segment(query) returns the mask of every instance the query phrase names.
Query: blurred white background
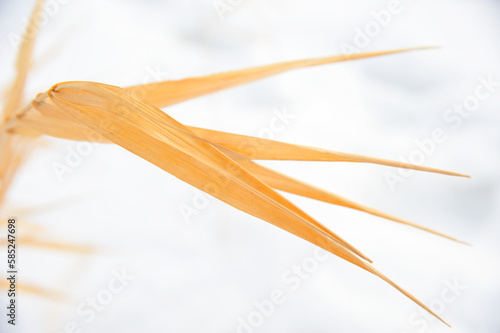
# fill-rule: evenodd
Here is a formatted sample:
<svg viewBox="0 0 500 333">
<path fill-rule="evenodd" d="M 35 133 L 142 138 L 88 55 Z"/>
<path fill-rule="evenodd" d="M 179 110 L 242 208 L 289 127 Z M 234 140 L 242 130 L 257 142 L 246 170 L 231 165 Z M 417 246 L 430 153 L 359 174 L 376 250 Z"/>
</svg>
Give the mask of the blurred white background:
<svg viewBox="0 0 500 333">
<path fill-rule="evenodd" d="M 61 181 L 53 170 L 54 162 L 64 163 L 69 151 L 77 149 L 77 142 L 46 138 L 20 173 L 1 212 L 4 217 L 34 206 L 32 212 L 17 215 L 21 222 L 40 225 L 43 239 L 97 247 L 97 254 L 86 255 L 24 247 L 20 249 L 20 281 L 66 294 L 66 301 L 53 301 L 24 293 L 20 295 L 18 325 L 14 331 L 1 320 L 0 330 L 16 332 L 292 332 L 455 332 L 500 332 L 500 282 L 500 157 L 500 81 L 499 4 L 494 1 L 405 1 L 259 0 L 183 1 L 53 0 L 46 8 L 47 22 L 42 25 L 27 88 L 27 101 L 59 81 L 90 80 L 122 86 L 195 76 L 289 60 L 338 54 L 349 44 L 361 52 L 437 44 L 441 48 L 299 70 L 167 108 L 165 112 L 185 124 L 256 136 L 267 130 L 277 111 L 292 114 L 282 130 L 272 132 L 277 140 L 396 160 L 424 155 L 422 164 L 472 175 L 469 179 L 419 172 L 403 177 L 394 168 L 352 163 L 264 162 L 269 166 L 353 200 L 446 233 L 473 244 L 469 247 L 370 215 L 290 195 L 291 200 L 372 258 L 376 267 L 434 309 L 453 326 L 452 330 L 424 313 L 418 306 L 377 278 L 333 256 L 318 262 L 313 245 L 205 195 L 116 145 L 95 145 Z M 4 92 L 13 78 L 15 50 L 10 39 L 22 33 L 34 1 L 0 1 L 0 87 Z M 123 270 L 133 278 L 93 316 L 87 311 L 89 298 L 104 298 L 114 275 Z M 447 138 L 426 155 L 416 143 L 430 139 L 437 128 Z M 475 92 L 484 80 L 492 80 L 491 93 L 473 106 Z M 310 272 L 300 278 L 292 269 L 303 264 Z M 280 304 L 268 306 L 272 294 L 281 293 Z M 387 180 L 390 175 L 400 177 L 392 187 Z M 455 112 L 463 104 L 472 111 Z M 188 217 L 181 212 L 187 209 L 194 213 Z"/>
</svg>

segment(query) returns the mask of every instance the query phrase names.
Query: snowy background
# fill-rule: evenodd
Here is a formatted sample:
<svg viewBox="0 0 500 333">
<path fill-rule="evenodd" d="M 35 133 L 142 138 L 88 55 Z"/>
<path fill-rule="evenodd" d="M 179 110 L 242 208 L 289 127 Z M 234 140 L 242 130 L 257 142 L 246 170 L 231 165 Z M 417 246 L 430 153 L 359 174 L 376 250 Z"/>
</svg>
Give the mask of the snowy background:
<svg viewBox="0 0 500 333">
<path fill-rule="evenodd" d="M 396 160 L 421 159 L 421 164 L 472 175 L 472 180 L 422 172 L 399 173 L 397 169 L 366 164 L 303 162 L 268 162 L 262 163 L 358 202 L 438 230 L 473 244 L 467 246 L 363 213 L 287 194 L 288 198 L 372 258 L 376 267 L 431 307 L 453 326 L 451 330 L 379 279 L 342 260 L 316 251 L 313 245 L 205 195 L 118 146 L 95 144 L 70 172 L 59 178 L 53 168 L 54 162 L 64 163 L 69 153 L 78 149 L 78 142 L 46 138 L 19 174 L 2 210 L 2 218 L 16 214 L 21 223 L 39 226 L 37 233 L 47 240 L 94 246 L 98 253 L 87 255 L 25 247 L 20 249 L 20 281 L 66 294 L 64 302 L 22 294 L 19 299 L 18 327 L 7 327 L 2 313 L 0 332 L 260 332 L 394 332 L 471 332 L 494 333 L 500 331 L 500 130 L 500 42 L 500 5 L 494 1 L 442 1 L 224 0 L 170 1 L 52 0 L 46 8 L 27 88 L 27 101 L 59 81 L 89 80 L 122 86 L 202 75 L 290 60 L 339 54 L 351 46 L 362 52 L 437 44 L 440 48 L 299 70 L 170 107 L 164 111 L 185 124 L 256 136 L 271 132 L 277 140 Z M 0 1 L 0 88 L 5 91 L 12 79 L 15 50 L 11 37 L 22 34 L 34 1 Z M 291 115 L 278 130 L 272 130 L 273 119 L 283 111 Z M 124 272 L 128 276 L 115 294 L 116 277 Z M 94 314 L 87 303 L 94 297 L 99 304 Z M 441 133 L 439 142 L 428 144 L 436 130 Z M 7 298 L 3 291 L 0 297 L 3 309 Z"/>
</svg>

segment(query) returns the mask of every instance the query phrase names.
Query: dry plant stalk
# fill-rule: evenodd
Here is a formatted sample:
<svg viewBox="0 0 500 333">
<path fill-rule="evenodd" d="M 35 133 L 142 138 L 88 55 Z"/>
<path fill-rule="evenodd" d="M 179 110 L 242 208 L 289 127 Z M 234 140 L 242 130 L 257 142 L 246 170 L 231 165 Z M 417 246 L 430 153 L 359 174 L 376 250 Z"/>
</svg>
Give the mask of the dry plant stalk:
<svg viewBox="0 0 500 333">
<path fill-rule="evenodd" d="M 359 204 L 260 165 L 254 160 L 286 160 L 362 162 L 467 177 L 461 174 L 415 165 L 291 144 L 212 130 L 186 126 L 176 121 L 160 109 L 184 101 L 295 69 L 415 50 L 409 49 L 337 56 L 288 62 L 212 75 L 124 88 L 93 82 L 68 82 L 58 83 L 31 101 L 26 107 L 22 107 L 23 92 L 28 72 L 35 38 L 24 38 L 20 48 L 16 66 L 17 76 L 10 90 L 2 115 L 0 134 L 0 202 L 2 202 L 16 172 L 30 151 L 30 142 L 43 135 L 73 140 L 106 142 L 117 144 L 189 184 L 240 210 L 270 223 L 316 245 L 381 278 L 446 324 L 439 316 L 421 302 L 370 265 L 371 260 L 350 244 L 283 197 L 276 190 L 284 191 L 361 211 L 411 226 L 457 241 L 453 237 Z M 43 242 L 35 237 L 24 239 L 26 245 L 81 252 L 86 252 L 88 248 Z M 46 296 L 39 288 L 24 286 L 27 291 Z M 32 19 L 40 11 L 43 1 L 37 0 Z"/>
</svg>

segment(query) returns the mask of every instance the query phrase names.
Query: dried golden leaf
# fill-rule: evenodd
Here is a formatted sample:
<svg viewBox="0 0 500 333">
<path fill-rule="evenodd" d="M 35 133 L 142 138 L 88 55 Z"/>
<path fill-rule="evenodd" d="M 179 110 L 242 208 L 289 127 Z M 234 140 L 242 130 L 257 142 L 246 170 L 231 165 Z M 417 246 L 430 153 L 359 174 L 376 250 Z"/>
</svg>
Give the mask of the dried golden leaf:
<svg viewBox="0 0 500 333">
<path fill-rule="evenodd" d="M 84 82 L 73 82 L 55 85 L 49 92 L 52 101 L 68 114 L 111 141 L 140 156 L 182 180 L 218 198 L 234 207 L 267 221 L 329 250 L 349 260 L 354 257 L 344 246 L 355 252 L 355 249 L 338 238 L 336 241 L 343 246 L 335 244 L 329 235 L 280 204 L 282 197 L 236 164 L 208 143 L 194 135 L 189 130 L 149 103 L 135 100 L 124 89 L 96 83 Z"/>
<path fill-rule="evenodd" d="M 206 141 L 146 101 L 135 99 L 123 89 L 103 84 L 87 82 L 69 82 L 56 85 L 47 92 L 52 101 L 64 112 L 113 142 L 138 155 L 180 179 L 249 214 L 262 219 L 302 238 L 380 277 L 442 321 L 436 314 L 413 296 L 387 278 L 358 256 L 360 252 L 332 233 L 326 233 L 325 228 L 262 182 Z M 113 126 L 107 126 L 111 122 Z"/>
<path fill-rule="evenodd" d="M 469 176 L 453 172 L 442 170 L 411 164 L 388 160 L 346 153 L 330 151 L 322 149 L 280 142 L 267 139 L 248 136 L 206 129 L 190 127 L 190 129 L 201 137 L 211 142 L 225 147 L 254 159 L 263 160 L 284 160 L 307 161 L 328 161 L 351 162 L 359 162 L 376 164 L 389 166 L 444 174 L 449 175 L 465 177 Z"/>
<path fill-rule="evenodd" d="M 5 194 L 14 177 L 16 171 L 23 162 L 30 149 L 28 142 L 21 138 L 15 138 L 7 133 L 4 126 L 5 122 L 12 116 L 17 109 L 21 106 L 25 84 L 31 62 L 31 57 L 37 33 L 38 25 L 34 23 L 36 18 L 42 10 L 43 0 L 37 0 L 30 19 L 30 24 L 33 28 L 30 37 L 25 31 L 19 50 L 16 62 L 16 75 L 15 79 L 7 93 L 6 102 L 1 114 L 0 135 L 0 171 L 0 205 L 4 199 Z"/>
<path fill-rule="evenodd" d="M 21 107 L 22 98 L 25 84 L 31 63 L 31 58 L 36 37 L 38 30 L 38 24 L 35 23 L 35 19 L 42 10 L 43 0 L 37 0 L 30 19 L 29 23 L 30 35 L 26 31 L 20 44 L 16 65 L 17 74 L 15 79 L 7 93 L 7 99 L 3 111 L 3 117 L 2 122 L 9 118 L 15 111 Z"/>
<path fill-rule="evenodd" d="M 161 108 L 195 98 L 204 95 L 227 89 L 248 83 L 285 72 L 296 69 L 321 65 L 344 61 L 360 59 L 409 51 L 429 48 L 427 47 L 422 47 L 418 48 L 409 48 L 397 50 L 353 54 L 339 55 L 313 59 L 309 59 L 286 62 L 240 70 L 214 74 L 207 76 L 160 82 L 135 86 L 125 88 L 135 96 L 146 99 L 156 106 Z"/>
<path fill-rule="evenodd" d="M 321 201 L 350 208 L 365 212 L 377 216 L 414 227 L 449 239 L 455 241 L 462 242 L 455 238 L 423 226 L 416 224 L 369 207 L 364 206 L 335 194 L 324 190 L 288 176 L 254 162 L 247 156 L 235 152 L 225 148 L 221 147 L 221 151 L 225 153 L 247 170 L 269 186 L 275 189 Z"/>
</svg>

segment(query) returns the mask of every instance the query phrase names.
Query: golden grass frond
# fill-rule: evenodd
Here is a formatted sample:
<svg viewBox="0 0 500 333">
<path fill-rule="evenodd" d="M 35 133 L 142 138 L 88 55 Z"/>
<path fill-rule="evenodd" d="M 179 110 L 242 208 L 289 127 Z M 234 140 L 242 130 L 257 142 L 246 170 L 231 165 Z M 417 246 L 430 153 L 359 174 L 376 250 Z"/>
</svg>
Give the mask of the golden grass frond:
<svg viewBox="0 0 500 333">
<path fill-rule="evenodd" d="M 30 63 L 35 37 L 23 39 L 16 66 L 17 75 L 9 92 L 7 103 L 3 111 L 0 132 L 0 201 L 4 198 L 15 173 L 29 152 L 28 143 L 42 134 L 70 140 L 93 141 L 116 144 L 189 184 L 242 211 L 265 221 L 322 248 L 351 263 L 379 277 L 447 325 L 440 317 L 416 298 L 373 267 L 369 258 L 356 248 L 282 196 L 276 190 L 283 191 L 361 211 L 424 230 L 457 241 L 453 237 L 359 204 L 257 164 L 254 160 L 274 160 L 360 162 L 466 177 L 458 173 L 382 159 L 332 151 L 235 134 L 187 126 L 178 122 L 160 109 L 164 107 L 296 69 L 421 49 L 416 48 L 326 57 L 293 61 L 205 76 L 122 88 L 101 83 L 79 81 L 58 83 L 44 93 L 40 94 L 25 108 L 21 108 L 22 97 Z M 52 249 L 87 253 L 92 250 L 86 247 L 50 242 L 34 236 L 23 238 L 22 244 Z M 57 295 L 26 284 L 23 288 L 32 293 L 58 299 Z M 43 1 L 37 0 L 32 18 L 40 11 Z M 0 282 L 0 287 L 5 287 L 7 282 Z"/>
<path fill-rule="evenodd" d="M 176 121 L 148 101 L 132 97 L 133 93 L 118 87 L 92 82 L 68 82 L 55 85 L 45 94 L 40 95 L 31 107 L 16 115 L 16 121 L 25 122 L 30 130 L 41 130 L 50 126 L 50 120 L 63 122 L 67 133 L 87 128 L 152 163 L 187 183 L 194 186 L 240 210 L 264 220 L 314 244 L 378 276 L 441 320 L 438 316 L 410 294 L 369 265 L 370 260 L 358 250 L 277 193 L 272 187 L 368 212 L 407 224 L 453 239 L 437 232 L 356 204 L 260 166 L 250 160 L 256 157 L 253 152 L 264 152 L 258 158 L 267 158 L 278 155 L 278 159 L 299 159 L 300 154 L 294 154 L 302 147 L 270 141 L 263 143 L 259 139 L 187 127 Z M 317 160 L 351 161 L 355 159 L 349 154 L 340 154 L 304 147 L 303 154 L 310 154 L 304 159 Z M 254 140 L 251 153 L 243 148 L 248 140 Z M 38 119 L 44 119 L 45 123 L 35 129 Z M 76 126 L 67 127 L 68 123 Z"/>
<path fill-rule="evenodd" d="M 192 131 L 191 135 L 195 134 L 223 152 L 251 171 L 258 178 L 265 181 L 272 188 L 292 193 L 330 203 L 355 209 L 430 232 L 455 241 L 459 241 L 452 237 L 431 229 L 356 203 L 349 200 L 315 187 L 251 162 L 251 159 L 258 160 L 328 161 L 369 163 L 456 176 L 470 177 L 459 173 L 422 166 L 353 154 L 337 152 L 316 148 L 280 142 L 272 140 L 194 127 L 185 126 L 186 130 Z M 49 93 L 42 93 L 26 108 L 17 113 L 6 126 L 8 132 L 26 135 L 47 135 L 71 140 L 109 142 L 104 136 L 91 133 L 88 127 L 81 122 L 62 111 L 49 97 Z M 132 95 L 133 91 L 127 89 Z"/>
<path fill-rule="evenodd" d="M 364 206 L 335 194 L 293 178 L 261 165 L 252 161 L 249 157 L 227 149 L 222 148 L 228 155 L 253 174 L 271 187 L 275 189 L 328 203 L 350 208 L 400 223 L 408 225 L 455 241 L 463 243 L 455 238 L 429 228 L 416 224 L 369 207 Z"/>
<path fill-rule="evenodd" d="M 4 125 L 21 106 L 23 98 L 24 89 L 29 71 L 33 49 L 35 43 L 37 32 L 37 25 L 33 24 L 35 19 L 42 10 L 43 0 L 37 0 L 29 21 L 34 28 L 31 33 L 31 37 L 27 38 L 27 31 L 21 42 L 15 66 L 16 68 L 16 76 L 8 91 L 5 104 L 1 114 L 0 133 L 0 205 L 3 201 L 6 193 L 16 173 L 20 166 L 24 161 L 30 150 L 30 145 L 29 141 L 19 137 L 15 137 L 7 133 Z"/>
<path fill-rule="evenodd" d="M 331 238 L 317 227 L 309 225 L 307 221 L 281 204 L 284 199 L 214 147 L 191 132 L 185 127 L 148 102 L 135 100 L 123 89 L 103 84 L 86 82 L 71 82 L 55 85 L 49 92 L 50 99 L 63 111 L 104 137 L 163 169 L 176 177 L 241 210 L 265 220 L 327 249 L 347 258 L 352 257 L 348 250 L 355 250 L 337 237 L 342 246 L 335 245 Z"/>
</svg>

